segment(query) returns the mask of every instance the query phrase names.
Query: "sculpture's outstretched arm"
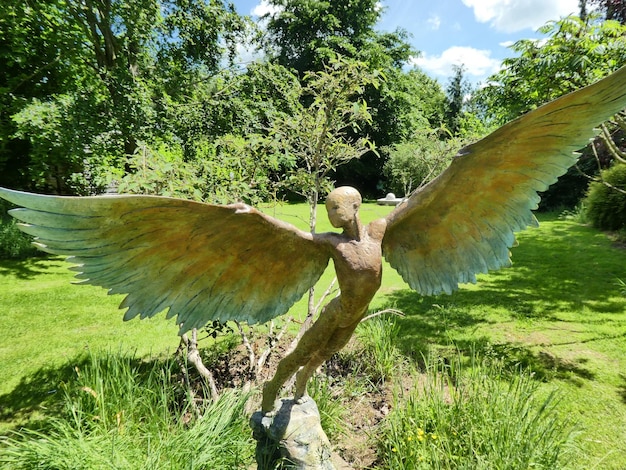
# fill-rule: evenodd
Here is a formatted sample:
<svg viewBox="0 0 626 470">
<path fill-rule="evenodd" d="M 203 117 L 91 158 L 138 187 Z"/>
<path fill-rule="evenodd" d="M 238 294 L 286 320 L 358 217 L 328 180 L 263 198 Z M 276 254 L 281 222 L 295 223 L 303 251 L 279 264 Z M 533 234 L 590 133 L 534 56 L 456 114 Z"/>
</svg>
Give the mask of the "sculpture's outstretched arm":
<svg viewBox="0 0 626 470">
<path fill-rule="evenodd" d="M 515 242 L 514 233 L 536 223 L 531 211 L 536 208 L 539 201 L 537 193 L 545 190 L 576 161 L 575 151 L 585 146 L 594 134 L 594 127 L 608 119 L 626 106 L 626 67 L 592 85 L 557 99 L 507 124 L 480 141 L 461 150 L 448 169 L 401 204 L 386 218 L 387 226 L 383 242 L 383 255 L 411 287 L 422 294 L 429 295 L 456 290 L 459 283 L 475 282 L 475 274 L 510 265 L 509 249 Z"/>
<path fill-rule="evenodd" d="M 127 308 L 124 318 L 128 320 L 136 316 L 149 317 L 169 308 L 168 317 L 176 316 L 182 332 L 201 326 L 212 320 L 237 320 L 252 323 L 263 322 L 282 314 L 314 284 L 327 266 L 329 255 L 326 248 L 315 242 L 311 235 L 243 204 L 220 206 L 155 196 L 118 196 L 72 197 L 46 196 L 0 189 L 0 196 L 23 208 L 11 210 L 11 214 L 24 223 L 19 226 L 24 232 L 34 235 L 38 246 L 44 251 L 72 257 L 79 278 L 85 282 L 107 288 L 111 294 L 127 294 L 120 307 Z"/>
</svg>

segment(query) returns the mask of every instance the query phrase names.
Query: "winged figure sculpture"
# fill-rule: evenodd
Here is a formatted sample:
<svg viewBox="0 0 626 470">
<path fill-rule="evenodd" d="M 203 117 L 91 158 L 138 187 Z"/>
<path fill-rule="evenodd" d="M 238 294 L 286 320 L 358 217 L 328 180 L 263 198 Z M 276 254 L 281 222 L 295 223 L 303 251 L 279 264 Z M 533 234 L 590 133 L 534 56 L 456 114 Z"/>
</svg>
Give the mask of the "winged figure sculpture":
<svg viewBox="0 0 626 470">
<path fill-rule="evenodd" d="M 514 233 L 537 223 L 532 213 L 539 201 L 538 192 L 544 191 L 577 160 L 574 152 L 587 144 L 599 124 L 626 107 L 626 67 L 607 78 L 544 105 L 507 124 L 481 140 L 462 149 L 443 173 L 413 194 L 385 217 L 363 226 L 357 213 L 362 199 L 356 188 L 340 187 L 331 192 L 325 201 L 329 219 L 342 233 L 308 233 L 244 204 L 214 205 L 163 197 L 133 195 L 81 197 L 46 196 L 0 189 L 0 196 L 21 207 L 10 211 L 24 232 L 36 236 L 36 244 L 45 252 L 70 256 L 79 279 L 108 289 L 110 294 L 127 294 L 119 307 L 127 309 L 123 319 L 151 317 L 167 308 L 169 317 L 176 316 L 181 333 L 214 321 L 240 320 L 255 325 L 283 314 L 318 280 L 332 258 L 341 294 L 329 302 L 292 352 L 282 359 L 273 378 L 264 385 L 262 410 L 271 412 L 283 383 L 297 371 L 295 399 L 306 399 L 306 383 L 317 367 L 347 343 L 380 285 L 383 256 L 413 289 L 424 295 L 453 292 L 460 283 L 475 282 L 477 274 L 511 265 L 509 248 L 515 244 Z"/>
</svg>

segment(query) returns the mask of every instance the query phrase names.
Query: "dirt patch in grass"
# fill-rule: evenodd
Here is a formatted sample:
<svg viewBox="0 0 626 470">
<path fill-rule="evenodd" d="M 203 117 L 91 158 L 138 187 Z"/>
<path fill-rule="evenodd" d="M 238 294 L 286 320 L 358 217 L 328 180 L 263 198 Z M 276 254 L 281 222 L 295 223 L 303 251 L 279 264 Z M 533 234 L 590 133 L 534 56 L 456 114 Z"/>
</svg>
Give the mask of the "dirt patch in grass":
<svg viewBox="0 0 626 470">
<path fill-rule="evenodd" d="M 377 462 L 377 442 L 376 435 L 378 427 L 394 406 L 398 397 L 419 386 L 419 375 L 403 376 L 391 381 L 374 383 L 366 376 L 356 377 L 359 373 L 351 359 L 361 346 L 354 337 L 342 353 L 335 355 L 319 369 L 316 376 L 317 380 L 328 381 L 333 399 L 339 402 L 343 411 L 341 417 L 341 431 L 333 436 L 331 440 L 338 454 L 353 468 L 369 468 Z M 228 389 L 261 389 L 263 382 L 271 378 L 279 361 L 285 354 L 293 338 L 288 337 L 273 346 L 265 364 L 256 374 L 250 370 L 251 359 L 250 352 L 243 344 L 238 344 L 214 357 L 205 357 L 205 363 L 213 373 L 220 393 Z M 199 374 L 191 367 L 188 374 L 197 398 L 204 399 L 205 387 Z M 256 361 L 266 348 L 266 338 L 258 338 L 250 342 Z M 250 415 L 260 408 L 260 393 L 253 394 L 247 408 Z M 355 394 L 345 382 L 357 380 L 365 384 L 360 392 Z M 288 386 L 282 392 L 281 396 L 289 396 L 294 391 Z M 316 400 L 322 413 L 324 412 L 324 404 L 322 400 Z"/>
</svg>

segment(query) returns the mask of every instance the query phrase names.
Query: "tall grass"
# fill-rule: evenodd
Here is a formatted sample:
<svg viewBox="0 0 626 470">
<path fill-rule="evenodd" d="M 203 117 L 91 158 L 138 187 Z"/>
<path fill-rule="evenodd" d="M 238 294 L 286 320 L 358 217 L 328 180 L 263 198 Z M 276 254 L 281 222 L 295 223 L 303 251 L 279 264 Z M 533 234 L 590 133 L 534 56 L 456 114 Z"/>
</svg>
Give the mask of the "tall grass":
<svg viewBox="0 0 626 470">
<path fill-rule="evenodd" d="M 76 370 L 74 379 L 62 385 L 64 395 L 62 415 L 48 420 L 43 430 L 24 430 L 12 434 L 0 442 L 0 467 L 14 469 L 133 469 L 233 469 L 249 462 L 254 448 L 244 411 L 247 396 L 240 393 L 225 393 L 218 402 L 198 408 L 191 405 L 183 387 L 179 385 L 174 375 L 176 368 L 172 361 L 141 362 L 125 352 L 92 354 L 84 367 Z"/>
<path fill-rule="evenodd" d="M 398 339 L 401 334 L 401 330 L 394 317 L 390 316 L 376 316 L 361 323 L 357 329 L 356 334 L 363 348 L 360 352 L 360 361 L 363 366 L 364 372 L 375 382 L 383 383 L 398 373 L 405 359 L 398 347 Z"/>
<path fill-rule="evenodd" d="M 544 398 L 539 395 L 537 382 L 524 372 L 507 373 L 500 363 L 492 361 L 475 362 L 468 370 L 461 371 L 460 360 L 447 363 L 431 358 L 427 360 L 427 380 L 423 387 L 411 393 L 388 418 L 380 442 L 380 451 L 385 469 L 507 469 L 552 469 L 565 468 L 565 455 L 572 432 L 572 427 L 557 414 L 558 401 L 553 393 Z"/>
</svg>

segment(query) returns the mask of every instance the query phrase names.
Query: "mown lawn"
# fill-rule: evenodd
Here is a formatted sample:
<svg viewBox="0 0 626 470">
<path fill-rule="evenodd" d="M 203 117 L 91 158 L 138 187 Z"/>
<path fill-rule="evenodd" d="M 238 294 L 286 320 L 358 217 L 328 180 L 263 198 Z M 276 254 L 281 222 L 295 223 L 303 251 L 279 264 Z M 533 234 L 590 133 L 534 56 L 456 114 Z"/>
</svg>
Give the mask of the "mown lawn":
<svg viewBox="0 0 626 470">
<path fill-rule="evenodd" d="M 517 364 L 532 372 L 546 395 L 556 389 L 561 397 L 559 407 L 562 417 L 578 423 L 576 468 L 622 468 L 626 458 L 626 443 L 623 438 L 626 420 L 626 299 L 617 280 L 626 280 L 626 250 L 613 245 L 604 234 L 553 215 L 540 215 L 541 227 L 523 232 L 518 236 L 520 246 L 513 249 L 514 267 L 483 276 L 477 285 L 466 286 L 454 295 L 423 298 L 411 291 L 391 268 L 386 268 L 382 288 L 372 305 L 373 309 L 392 307 L 403 311 L 406 316 L 400 319 L 399 347 L 404 354 L 418 361 L 432 350 L 451 356 L 459 352 L 468 357 L 474 354 L 502 359 L 512 366 Z M 135 349 L 138 356 L 171 354 L 178 344 L 175 324 L 162 318 L 123 323 L 117 307 L 122 297 L 111 297 L 101 288 L 71 285 L 72 273 L 68 271 L 66 262 L 57 257 L 16 262 L 0 261 L 0 304 L 4 308 L 0 326 L 0 433 L 42 416 L 58 385 L 49 380 L 61 370 L 71 369 L 72 360 L 87 348 L 94 350 Z M 294 224 L 306 227 L 306 206 L 286 205 L 268 211 Z M 365 204 L 361 215 L 366 222 L 389 212 L 390 208 Z M 334 276 L 330 268 L 320 281 L 318 292 L 323 291 Z M 321 210 L 319 232 L 330 228 Z M 302 316 L 305 303 L 304 299 L 293 308 Z"/>
</svg>

